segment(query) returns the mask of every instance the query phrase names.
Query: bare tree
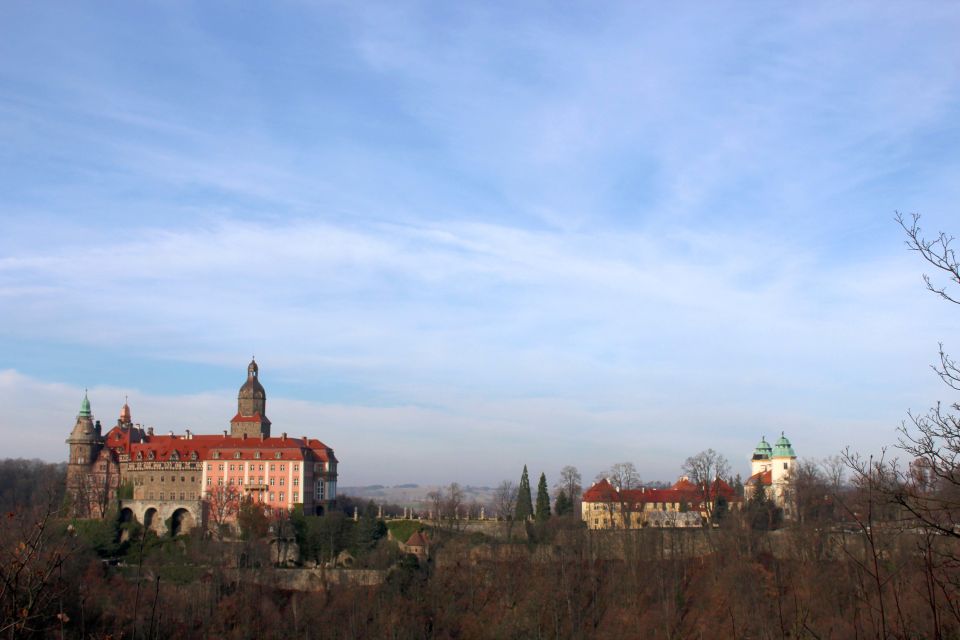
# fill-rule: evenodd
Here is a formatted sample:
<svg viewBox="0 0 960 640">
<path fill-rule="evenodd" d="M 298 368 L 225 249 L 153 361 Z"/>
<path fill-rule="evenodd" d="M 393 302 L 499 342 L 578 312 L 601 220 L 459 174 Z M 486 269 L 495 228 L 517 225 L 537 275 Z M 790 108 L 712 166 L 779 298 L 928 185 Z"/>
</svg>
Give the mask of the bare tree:
<svg viewBox="0 0 960 640">
<path fill-rule="evenodd" d="M 614 464 L 607 470 L 598 475 L 596 479 L 607 479 L 613 486 L 619 496 L 618 500 L 607 503 L 606 507 L 609 512 L 611 526 L 615 528 L 618 516 L 622 521 L 623 528 L 632 528 L 633 520 L 633 512 L 639 507 L 629 497 L 632 490 L 640 487 L 641 479 L 639 473 L 632 462 L 622 462 Z"/>
<path fill-rule="evenodd" d="M 561 469 L 559 481 L 555 484 L 555 494 L 559 494 L 560 490 L 564 491 L 571 502 L 573 507 L 573 513 L 579 516 L 580 512 L 580 505 L 582 494 L 582 481 L 581 474 L 575 466 L 567 465 Z"/>
<path fill-rule="evenodd" d="M 498 518 L 507 522 L 508 539 L 512 539 L 512 531 L 514 522 L 513 517 L 515 513 L 518 493 L 517 487 L 512 481 L 504 480 L 498 486 L 495 490 L 493 496 L 493 506 Z"/>
<path fill-rule="evenodd" d="M 209 529 L 217 538 L 222 539 L 228 531 L 230 523 L 235 520 L 240 509 L 241 501 L 240 492 L 236 485 L 225 485 L 215 485 L 206 491 L 204 500 Z"/>
<path fill-rule="evenodd" d="M 702 508 L 710 519 L 713 514 L 714 505 L 716 498 L 715 492 L 717 485 L 717 480 L 726 479 L 730 474 L 730 466 L 725 456 L 710 448 L 686 459 L 682 467 L 683 471 L 689 478 L 691 482 L 697 486 L 702 502 Z"/>
<path fill-rule="evenodd" d="M 910 468 L 900 475 L 895 500 L 925 526 L 930 527 L 944 535 L 960 538 L 960 416 L 960 403 L 955 402 L 946 407 L 939 402 L 925 414 L 908 413 L 909 420 L 901 425 L 898 447 L 913 459 Z M 906 233 L 908 249 L 916 252 L 954 287 L 960 287 L 960 263 L 953 247 L 954 238 L 941 232 L 932 239 L 925 238 L 919 225 L 920 215 L 914 214 L 908 219 L 898 212 L 895 219 Z M 941 342 L 939 349 L 939 361 L 931 367 L 950 389 L 960 392 L 960 365 L 945 352 Z M 927 289 L 948 302 L 960 305 L 960 292 L 948 290 L 947 285 L 937 284 L 929 275 L 923 274 Z"/>
<path fill-rule="evenodd" d="M 445 495 L 439 490 L 433 490 L 426 494 L 426 506 L 436 526 L 439 526 L 442 520 L 443 509 L 445 502 Z"/>
<path fill-rule="evenodd" d="M 449 518 L 449 526 L 459 528 L 460 522 L 460 512 L 463 505 L 465 494 L 458 483 L 452 482 L 448 487 L 443 503 L 443 507 Z"/>
</svg>

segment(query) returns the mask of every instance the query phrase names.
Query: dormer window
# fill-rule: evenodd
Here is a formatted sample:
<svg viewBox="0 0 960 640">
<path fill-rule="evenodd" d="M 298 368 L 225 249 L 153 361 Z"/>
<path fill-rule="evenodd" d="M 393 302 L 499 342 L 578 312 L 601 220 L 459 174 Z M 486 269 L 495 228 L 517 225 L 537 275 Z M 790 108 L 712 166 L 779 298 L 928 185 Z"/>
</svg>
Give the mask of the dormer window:
<svg viewBox="0 0 960 640">
<path fill-rule="evenodd" d="M 260 459 L 261 457 L 261 453 L 260 451 L 256 451 L 254 455 L 255 459 Z"/>
<path fill-rule="evenodd" d="M 142 451 L 138 451 L 136 457 L 137 460 L 142 460 L 143 458 L 143 453 Z"/>
<path fill-rule="evenodd" d="M 282 453 L 280 452 L 276 452 L 275 454 L 275 458 L 277 459 L 281 459 L 282 455 Z"/>
<path fill-rule="evenodd" d="M 234 453 L 234 459 L 240 459 L 241 457 L 241 453 L 238 451 Z"/>
<path fill-rule="evenodd" d="M 150 460 L 154 460 L 155 458 L 155 452 L 152 450 L 151 449 L 148 453 L 148 459 Z"/>
<path fill-rule="evenodd" d="M 194 461 L 198 459 L 198 455 L 196 451 L 192 451 L 190 455 L 191 460 L 195 460 Z"/>
<path fill-rule="evenodd" d="M 180 459 L 179 454 L 177 450 L 173 450 L 170 457 L 171 460 L 177 461 Z"/>
<path fill-rule="evenodd" d="M 220 453 L 218 450 L 214 450 L 212 453 L 213 460 L 214 459 L 220 459 Z"/>
</svg>

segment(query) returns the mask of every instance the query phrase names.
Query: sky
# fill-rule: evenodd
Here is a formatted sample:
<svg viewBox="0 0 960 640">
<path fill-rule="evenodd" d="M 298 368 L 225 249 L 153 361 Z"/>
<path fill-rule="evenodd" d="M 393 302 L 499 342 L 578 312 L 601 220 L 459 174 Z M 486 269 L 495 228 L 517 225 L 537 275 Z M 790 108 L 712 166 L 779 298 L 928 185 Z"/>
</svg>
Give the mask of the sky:
<svg viewBox="0 0 960 640">
<path fill-rule="evenodd" d="M 111 425 L 128 396 L 135 421 L 165 431 L 219 432 L 228 426 L 250 357 L 256 355 L 274 431 L 320 438 L 338 453 L 341 485 L 452 482 L 487 486 L 518 477 L 524 463 L 553 482 L 563 465 L 576 465 L 588 482 L 614 462 L 634 461 L 645 481 L 675 479 L 686 457 L 713 447 L 745 475 L 755 443 L 787 433 L 799 455 L 813 459 L 893 445 L 906 412 L 956 400 L 930 369 L 940 343 L 960 353 L 957 311 L 923 290 L 924 264 L 906 249 L 893 214 L 919 212 L 925 233 L 960 232 L 960 5 L 938 2 L 707 3 L 447 2 L 7 2 L 0 7 L 0 455 L 60 460 L 86 388 L 96 417 Z"/>
</svg>

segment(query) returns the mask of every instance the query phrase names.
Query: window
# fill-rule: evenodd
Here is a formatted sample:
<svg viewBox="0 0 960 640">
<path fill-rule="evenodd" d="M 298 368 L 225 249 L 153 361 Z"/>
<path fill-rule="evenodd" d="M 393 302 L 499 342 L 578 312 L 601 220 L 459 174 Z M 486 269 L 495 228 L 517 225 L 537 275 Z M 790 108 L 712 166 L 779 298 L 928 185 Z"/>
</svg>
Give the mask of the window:
<svg viewBox="0 0 960 640">
<path fill-rule="evenodd" d="M 212 471 L 212 465 L 213 464 L 209 463 L 205 466 L 207 467 L 207 471 Z"/>
<path fill-rule="evenodd" d="M 224 464 L 222 463 L 221 462 L 218 466 L 218 470 L 221 471 L 225 470 L 224 469 Z"/>
<path fill-rule="evenodd" d="M 149 500 L 153 500 L 154 498 L 154 494 L 153 492 L 149 492 L 148 494 L 148 498 Z"/>
<path fill-rule="evenodd" d="M 783 467 L 785 470 L 788 469 L 788 464 L 789 463 L 785 462 L 783 463 Z"/>
<path fill-rule="evenodd" d="M 260 463 L 258 471 L 264 471 L 264 465 Z"/>
<path fill-rule="evenodd" d="M 241 453 L 238 451 L 234 453 L 234 458 L 236 459 L 240 459 L 241 457 Z"/>
<path fill-rule="evenodd" d="M 150 476 L 149 478 L 149 482 L 152 483 L 154 482 L 154 476 Z"/>
<path fill-rule="evenodd" d="M 280 492 L 279 495 L 279 501 L 282 502 L 284 501 L 284 492 Z"/>
<path fill-rule="evenodd" d="M 285 480 L 282 476 L 279 480 L 279 482 L 280 486 L 284 486 L 285 482 Z"/>
<path fill-rule="evenodd" d="M 280 466 L 280 472 L 285 471 L 285 466 L 286 465 L 282 464 Z"/>
<path fill-rule="evenodd" d="M 293 486 L 298 486 L 299 484 L 299 479 L 298 477 L 294 477 L 293 480 Z"/>
<path fill-rule="evenodd" d="M 235 470 L 235 466 L 234 464 L 230 464 L 229 469 L 230 471 L 234 471 Z"/>
<path fill-rule="evenodd" d="M 280 459 L 282 457 L 282 453 L 278 451 L 278 452 L 275 453 L 275 457 L 276 459 Z"/>
<path fill-rule="evenodd" d="M 293 495 L 293 501 L 296 502 L 298 501 L 298 492 L 294 492 Z"/>
<path fill-rule="evenodd" d="M 271 492 L 269 494 L 269 501 L 273 502 L 274 500 L 274 494 L 275 493 Z"/>
<path fill-rule="evenodd" d="M 164 476 L 160 476 L 160 482 L 164 482 Z"/>
<path fill-rule="evenodd" d="M 180 492 L 179 497 L 180 500 L 184 500 L 185 498 L 185 494 L 184 492 Z"/>
<path fill-rule="evenodd" d="M 196 481 L 195 476 L 191 476 L 191 483 L 195 483 Z"/>
<path fill-rule="evenodd" d="M 207 481 L 206 483 L 208 487 L 209 485 L 210 487 L 212 479 L 209 477 L 206 479 Z"/>
<path fill-rule="evenodd" d="M 223 486 L 224 482 L 223 483 L 223 478 L 218 478 L 218 486 Z"/>
<path fill-rule="evenodd" d="M 261 457 L 261 453 L 260 451 L 256 451 L 254 455 L 255 459 L 260 459 Z"/>
<path fill-rule="evenodd" d="M 270 464 L 270 471 L 275 471 L 276 469 L 276 465 L 274 464 Z"/>
<path fill-rule="evenodd" d="M 299 471 L 299 464 L 294 464 L 293 467 L 293 471 Z"/>
<path fill-rule="evenodd" d="M 159 500 L 164 500 L 164 492 L 160 491 L 162 492 L 159 492 Z"/>
<path fill-rule="evenodd" d="M 230 478 L 229 479 L 229 485 L 234 485 L 234 478 L 232 477 Z"/>
<path fill-rule="evenodd" d="M 275 484 L 275 478 L 270 478 L 269 480 L 269 484 L 270 486 L 274 486 Z"/>
<path fill-rule="evenodd" d="M 185 482 L 185 477 L 183 476 L 181 476 L 180 479 L 181 482 Z"/>
</svg>

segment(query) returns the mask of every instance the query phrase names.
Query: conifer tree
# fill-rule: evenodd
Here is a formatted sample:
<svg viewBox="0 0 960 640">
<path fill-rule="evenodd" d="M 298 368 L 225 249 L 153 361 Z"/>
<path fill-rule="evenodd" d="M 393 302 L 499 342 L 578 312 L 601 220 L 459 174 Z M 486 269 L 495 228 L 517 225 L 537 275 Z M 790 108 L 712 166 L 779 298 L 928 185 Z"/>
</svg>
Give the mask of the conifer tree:
<svg viewBox="0 0 960 640">
<path fill-rule="evenodd" d="M 533 510 L 532 499 L 527 466 L 524 464 L 522 475 L 519 483 L 515 515 L 515 519 L 519 521 L 524 521 L 533 515 Z"/>
<path fill-rule="evenodd" d="M 573 514 L 573 504 L 571 499 L 567 495 L 565 489 L 560 489 L 556 497 L 554 512 L 559 517 Z"/>
<path fill-rule="evenodd" d="M 543 522 L 549 519 L 551 514 L 550 499 L 546 483 L 545 473 L 542 472 L 539 480 L 538 489 L 538 493 L 536 503 L 536 518 L 538 522 Z"/>
</svg>

